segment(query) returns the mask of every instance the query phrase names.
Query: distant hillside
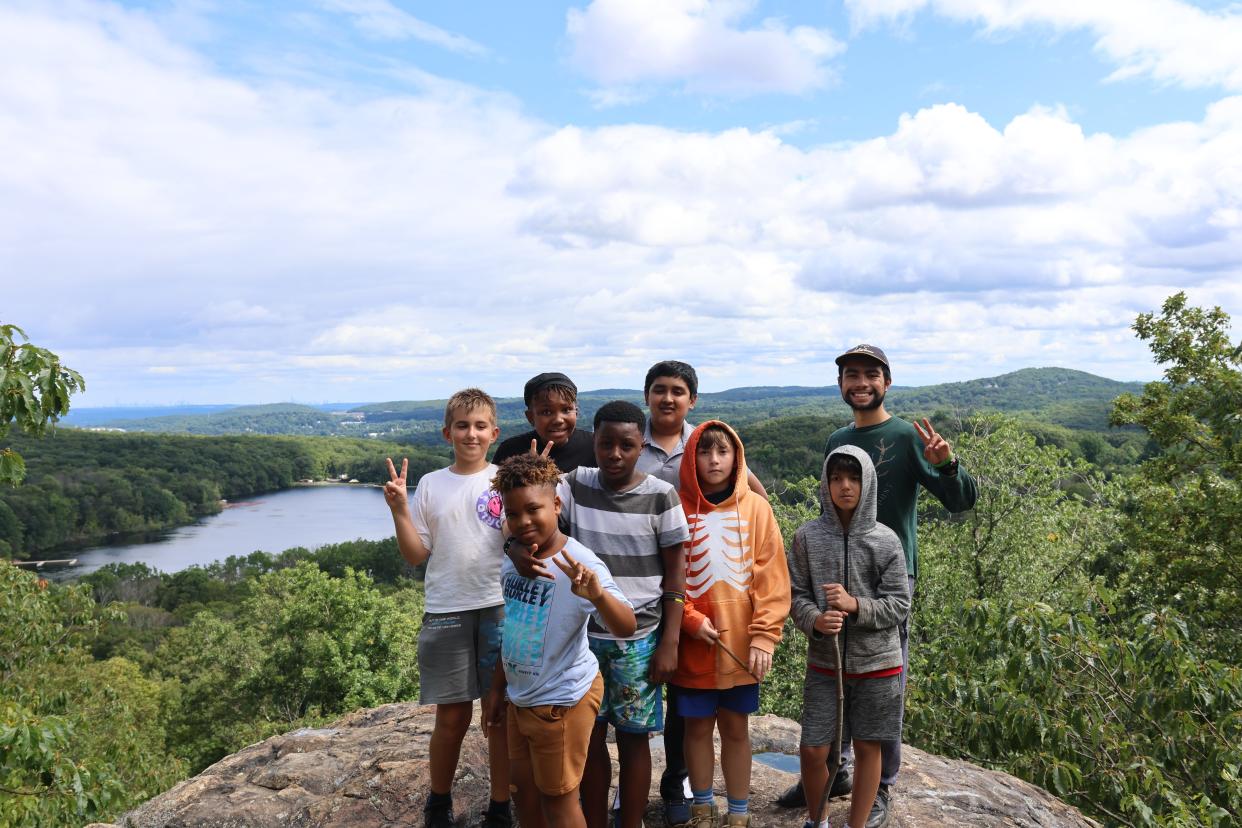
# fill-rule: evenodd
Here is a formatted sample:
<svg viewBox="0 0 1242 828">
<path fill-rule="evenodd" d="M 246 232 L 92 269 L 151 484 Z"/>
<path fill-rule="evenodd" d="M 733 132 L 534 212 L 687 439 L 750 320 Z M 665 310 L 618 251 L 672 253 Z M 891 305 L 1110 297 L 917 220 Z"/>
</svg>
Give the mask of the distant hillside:
<svg viewBox="0 0 1242 828">
<path fill-rule="evenodd" d="M 1140 393 L 1144 384 L 1119 382 L 1080 371 L 1060 368 L 1030 368 L 994 377 L 916 387 L 893 386 L 888 395 L 888 409 L 900 414 L 971 413 L 991 410 L 1029 417 L 1047 423 L 1080 430 L 1105 430 L 1112 400 L 1124 392 Z M 288 404 L 237 407 L 213 413 L 113 420 L 102 425 L 128 430 L 204 434 L 266 434 L 363 436 L 406 439 L 416 442 L 438 443 L 445 400 L 396 401 L 358 405 L 346 411 L 329 411 L 309 406 Z M 848 416 L 848 412 L 835 385 L 822 387 L 772 386 L 745 387 L 700 394 L 693 419 L 721 418 L 741 427 L 788 416 Z M 608 400 L 620 398 L 642 404 L 641 390 L 605 389 L 580 393 L 581 422 L 588 425 L 598 407 Z M 502 433 L 509 435 L 526 428 L 522 398 L 502 398 L 497 401 Z"/>
<path fill-rule="evenodd" d="M 131 419 L 119 419 L 94 424 L 99 427 L 129 431 L 164 433 L 182 433 L 213 436 L 235 434 L 345 436 L 355 436 L 363 424 L 365 416 L 347 411 L 327 411 L 311 406 L 289 403 L 231 407 L 224 410 L 204 414 L 190 413 Z"/>
</svg>

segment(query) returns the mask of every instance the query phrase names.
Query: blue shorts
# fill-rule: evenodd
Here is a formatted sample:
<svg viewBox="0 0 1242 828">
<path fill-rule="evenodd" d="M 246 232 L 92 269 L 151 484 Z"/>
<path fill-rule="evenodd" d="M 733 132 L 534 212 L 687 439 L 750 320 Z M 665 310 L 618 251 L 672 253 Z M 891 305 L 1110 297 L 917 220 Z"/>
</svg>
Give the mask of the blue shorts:
<svg viewBox="0 0 1242 828">
<path fill-rule="evenodd" d="M 696 718 L 714 716 L 719 708 L 746 715 L 757 712 L 759 708 L 760 693 L 758 683 L 735 686 L 725 690 L 678 687 L 677 694 L 677 711 L 680 716 Z"/>
<path fill-rule="evenodd" d="M 653 682 L 650 677 L 650 663 L 660 639 L 658 628 L 646 637 L 631 641 L 589 638 L 590 649 L 597 658 L 604 681 L 604 693 L 597 720 L 610 722 L 619 732 L 636 733 L 659 732 L 663 727 L 663 705 L 661 684 Z"/>
</svg>

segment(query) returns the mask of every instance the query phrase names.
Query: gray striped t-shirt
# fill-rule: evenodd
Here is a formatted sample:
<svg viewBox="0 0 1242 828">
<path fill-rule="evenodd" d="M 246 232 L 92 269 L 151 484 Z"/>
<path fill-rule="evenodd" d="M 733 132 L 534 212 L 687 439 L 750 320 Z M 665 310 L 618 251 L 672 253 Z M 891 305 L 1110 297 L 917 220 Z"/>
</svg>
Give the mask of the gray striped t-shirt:
<svg viewBox="0 0 1242 828">
<path fill-rule="evenodd" d="M 581 467 L 562 476 L 557 492 L 562 502 L 561 529 L 594 552 L 604 562 L 618 586 L 633 606 L 637 622 L 636 632 L 624 640 L 633 640 L 647 636 L 660 624 L 664 568 L 659 549 L 681 544 L 689 539 L 688 527 L 678 494 L 672 485 L 650 475 L 628 491 L 618 492 L 605 488 L 599 479 L 599 469 Z M 617 639 L 592 617 L 587 633 L 594 638 Z"/>
</svg>

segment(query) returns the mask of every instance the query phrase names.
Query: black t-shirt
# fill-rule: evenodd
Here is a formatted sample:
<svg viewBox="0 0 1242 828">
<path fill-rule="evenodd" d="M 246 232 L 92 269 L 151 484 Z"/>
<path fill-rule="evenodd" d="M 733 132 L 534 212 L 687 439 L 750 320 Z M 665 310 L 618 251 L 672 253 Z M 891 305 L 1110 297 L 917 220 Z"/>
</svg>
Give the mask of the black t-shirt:
<svg viewBox="0 0 1242 828">
<path fill-rule="evenodd" d="M 572 471 L 580 466 L 597 467 L 594 451 L 592 432 L 575 429 L 566 443 L 562 445 L 554 446 L 549 456 L 563 473 Z M 492 463 L 499 464 L 509 457 L 529 452 L 532 439 L 539 440 L 539 451 L 545 446 L 545 441 L 539 439 L 534 429 L 504 440 L 500 443 L 492 459 Z"/>
</svg>

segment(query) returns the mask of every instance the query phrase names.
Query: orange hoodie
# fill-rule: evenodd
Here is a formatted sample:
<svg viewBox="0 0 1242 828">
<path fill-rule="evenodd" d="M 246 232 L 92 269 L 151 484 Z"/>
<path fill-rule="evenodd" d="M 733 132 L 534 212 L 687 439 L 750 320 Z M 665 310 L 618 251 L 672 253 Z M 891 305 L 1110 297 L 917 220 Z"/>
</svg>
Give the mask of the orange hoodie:
<svg viewBox="0 0 1242 828">
<path fill-rule="evenodd" d="M 708 618 L 721 633 L 720 641 L 746 663 L 751 646 L 772 653 L 780 640 L 791 603 L 790 581 L 782 537 L 769 503 L 749 489 L 743 447 L 736 433 L 721 421 L 708 421 L 698 426 L 687 441 L 680 471 L 680 495 L 692 535 L 686 545 L 686 601 L 679 646 L 678 668 L 671 683 L 698 689 L 724 689 L 757 682 L 755 678 L 715 644 L 693 637 Z M 696 461 L 699 439 L 706 426 L 721 426 L 731 437 L 735 447 L 734 486 L 728 498 L 718 504 L 711 503 L 701 491 Z"/>
</svg>

